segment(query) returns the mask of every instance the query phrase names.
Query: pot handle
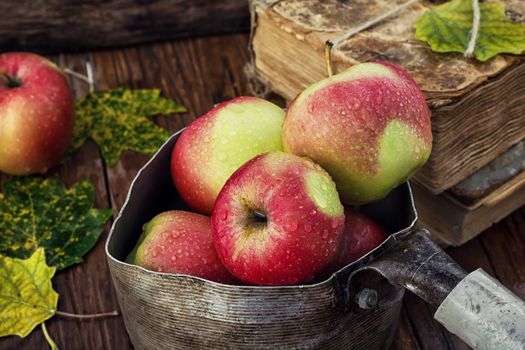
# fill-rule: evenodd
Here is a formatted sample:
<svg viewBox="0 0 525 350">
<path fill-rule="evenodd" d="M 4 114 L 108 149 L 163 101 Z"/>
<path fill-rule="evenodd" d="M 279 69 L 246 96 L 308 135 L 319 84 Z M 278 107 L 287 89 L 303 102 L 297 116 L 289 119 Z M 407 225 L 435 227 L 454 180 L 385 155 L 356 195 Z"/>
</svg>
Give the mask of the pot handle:
<svg viewBox="0 0 525 350">
<path fill-rule="evenodd" d="M 525 303 L 481 269 L 468 274 L 438 246 L 429 237 L 428 231 L 421 228 L 410 234 L 396 237 L 396 241 L 383 254 L 363 268 L 374 270 L 388 279 L 391 283 L 401 285 L 437 308 L 434 318 L 473 348 L 482 350 L 525 349 Z"/>
</svg>

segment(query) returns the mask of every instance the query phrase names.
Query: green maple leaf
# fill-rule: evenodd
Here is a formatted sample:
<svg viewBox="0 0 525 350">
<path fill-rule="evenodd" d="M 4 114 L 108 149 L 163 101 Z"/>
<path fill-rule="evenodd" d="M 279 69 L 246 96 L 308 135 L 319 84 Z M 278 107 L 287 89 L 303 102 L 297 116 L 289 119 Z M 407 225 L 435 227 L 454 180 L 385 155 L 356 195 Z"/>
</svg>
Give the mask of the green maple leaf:
<svg viewBox="0 0 525 350">
<path fill-rule="evenodd" d="M 0 254 L 18 258 L 26 258 L 32 255 L 38 248 L 43 247 L 47 258 L 47 263 L 60 269 L 82 261 L 82 256 L 88 252 L 96 243 L 102 231 L 101 227 L 112 215 L 112 210 L 101 210 L 92 208 L 94 200 L 94 187 L 89 181 L 80 182 L 68 189 L 56 178 L 45 179 L 37 177 L 17 177 L 3 183 L 3 193 L 0 193 Z"/>
<path fill-rule="evenodd" d="M 471 0 L 454 0 L 427 10 L 416 22 L 416 30 L 415 37 L 419 40 L 427 42 L 433 51 L 440 52 L 464 52 L 468 46 L 473 18 L 473 6 Z M 500 53 L 522 54 L 525 50 L 525 26 L 514 22 L 505 16 L 505 5 L 499 2 L 495 3 L 484 3 L 479 3 L 480 11 L 480 25 L 474 51 L 475 58 L 481 61 L 485 61 Z"/>
<path fill-rule="evenodd" d="M 76 102 L 75 107 L 76 118 L 72 142 L 67 157 L 68 158 L 89 138 L 93 139 L 99 146 L 104 158 L 109 165 L 114 165 L 118 160 L 122 152 L 126 150 L 132 150 L 146 154 L 151 155 L 160 147 L 172 133 L 158 126 L 145 117 L 160 114 L 168 114 L 178 112 L 186 112 L 185 108 L 172 100 L 161 97 L 159 90 L 132 90 L 120 88 L 112 90 L 102 91 L 91 93 L 84 98 Z"/>
<path fill-rule="evenodd" d="M 54 275 L 56 268 L 47 266 L 44 249 L 39 248 L 26 260 L 8 257 L 0 255 L 0 337 L 10 335 L 26 336 L 38 325 L 54 315 L 57 307 L 58 295 L 52 288 L 51 279 Z"/>
</svg>

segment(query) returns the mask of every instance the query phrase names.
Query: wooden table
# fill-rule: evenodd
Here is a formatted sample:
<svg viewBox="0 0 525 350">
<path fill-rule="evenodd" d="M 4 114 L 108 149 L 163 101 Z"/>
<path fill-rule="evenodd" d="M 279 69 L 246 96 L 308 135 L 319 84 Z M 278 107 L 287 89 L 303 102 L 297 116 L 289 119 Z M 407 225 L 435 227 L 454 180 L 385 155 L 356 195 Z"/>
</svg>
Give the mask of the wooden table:
<svg viewBox="0 0 525 350">
<path fill-rule="evenodd" d="M 155 118 L 158 123 L 169 130 L 176 131 L 207 111 L 216 103 L 237 96 L 250 93 L 243 68 L 248 59 L 248 34 L 215 36 L 103 51 L 62 55 L 52 58 L 61 66 L 83 73 L 85 68 L 85 61 L 89 59 L 94 67 L 97 90 L 123 86 L 134 88 L 160 88 L 164 95 L 184 104 L 189 110 L 187 114 Z M 480 266 L 525 299 L 525 206 L 460 248 L 447 250 L 465 269 L 470 271 Z M 120 309 L 112 284 L 104 252 L 104 244 L 110 227 L 108 223 L 101 238 L 96 246 L 85 258 L 84 262 L 59 273 L 52 282 L 59 295 L 59 310 L 77 313 L 90 313 Z M 105 165 L 95 144 L 88 141 L 69 163 L 54 171 L 68 186 L 86 178 L 93 182 L 97 190 L 96 205 L 101 208 L 113 207 L 115 215 L 123 204 L 130 183 L 140 167 L 146 162 L 148 157 L 127 151 L 113 168 Z M 61 349 L 114 349 L 123 350 L 132 348 L 121 316 L 99 320 L 78 321 L 56 317 L 46 322 L 49 332 Z M 407 292 L 395 340 L 392 349 L 468 349 L 467 346 L 433 320 L 434 309 Z M 37 327 L 25 340 L 14 336 L 0 339 L 0 349 L 47 349 L 41 330 Z M 87 92 L 87 86 L 80 80 L 71 80 L 75 95 L 82 96 Z"/>
</svg>

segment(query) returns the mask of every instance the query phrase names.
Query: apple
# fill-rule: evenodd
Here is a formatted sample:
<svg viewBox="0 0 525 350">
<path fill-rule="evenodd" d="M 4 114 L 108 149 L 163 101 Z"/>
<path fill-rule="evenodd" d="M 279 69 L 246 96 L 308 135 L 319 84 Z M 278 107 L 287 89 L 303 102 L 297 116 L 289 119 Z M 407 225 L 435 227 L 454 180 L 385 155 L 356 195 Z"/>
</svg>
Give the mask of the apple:
<svg viewBox="0 0 525 350">
<path fill-rule="evenodd" d="M 342 241 L 338 251 L 337 257 L 333 265 L 332 271 L 336 271 L 357 260 L 371 251 L 385 241 L 388 237 L 387 231 L 365 215 L 347 207 L 345 210 L 345 221 Z"/>
<path fill-rule="evenodd" d="M 0 171 L 14 175 L 25 175 L 33 173 L 44 173 L 51 167 L 59 163 L 63 157 L 69 145 L 72 133 L 74 121 L 73 99 L 67 82 L 64 76 L 54 64 L 45 58 L 33 54 L 20 52 L 0 54 Z"/>
<path fill-rule="evenodd" d="M 334 182 L 323 169 L 309 160 L 281 152 L 270 152 L 258 156 L 247 162 L 230 177 L 219 194 L 212 215 L 213 240 L 219 257 L 228 270 L 237 278 L 248 283 L 258 285 L 291 285 L 310 281 L 334 260 L 341 239 L 344 222 L 344 209 L 339 199 Z"/>
<path fill-rule="evenodd" d="M 300 156 L 308 157 L 328 171 L 336 183 L 342 202 L 349 204 L 362 204 L 378 200 L 387 195 L 392 189 L 408 179 L 426 162 L 431 152 L 432 138 L 429 108 L 421 91 L 412 78 L 400 68 L 390 63 L 378 62 L 358 64 L 343 72 L 313 84 L 297 96 L 288 109 L 283 127 L 283 143 L 285 151 Z"/>
<path fill-rule="evenodd" d="M 161 213 L 143 226 L 143 231 L 136 246 L 127 258 L 126 262 L 138 265 L 153 271 L 187 274 L 222 283 L 232 283 L 236 280 L 224 267 L 218 257 L 213 244 L 210 217 L 190 212 L 173 210 Z"/>
<path fill-rule="evenodd" d="M 283 110 L 272 103 L 256 97 L 241 96 L 217 105 L 203 116 L 191 123 L 179 138 L 172 152 L 171 167 L 171 172 L 174 183 L 181 196 L 189 206 L 195 210 L 204 214 L 210 214 L 218 194 L 225 182 L 235 170 L 248 160 L 259 154 L 269 151 L 278 151 L 282 149 L 281 129 L 285 114 Z"/>
</svg>

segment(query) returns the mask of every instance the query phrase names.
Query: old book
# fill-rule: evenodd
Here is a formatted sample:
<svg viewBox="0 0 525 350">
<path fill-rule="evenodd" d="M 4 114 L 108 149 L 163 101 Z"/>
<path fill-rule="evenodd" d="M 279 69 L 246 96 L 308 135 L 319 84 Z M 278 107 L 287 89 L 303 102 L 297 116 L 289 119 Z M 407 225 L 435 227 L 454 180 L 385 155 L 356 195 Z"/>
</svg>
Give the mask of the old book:
<svg viewBox="0 0 525 350">
<path fill-rule="evenodd" d="M 247 68 L 256 89 L 261 93 L 272 91 L 290 100 L 311 83 L 326 77 L 324 51 L 326 39 L 341 42 L 332 49 L 334 71 L 339 72 L 354 64 L 376 60 L 389 60 L 405 68 L 414 78 L 422 88 L 432 111 L 432 122 L 434 141 L 432 154 L 427 164 L 416 176 L 417 181 L 433 193 L 440 193 L 456 184 L 488 163 L 514 144 L 525 138 L 525 59 L 523 55 L 500 55 L 484 63 L 464 59 L 461 54 L 440 54 L 432 52 L 425 44 L 414 39 L 414 22 L 433 3 L 429 1 L 410 1 L 411 4 L 375 25 L 347 39 L 341 39 L 351 30 L 397 6 L 403 7 L 407 0 L 384 1 L 292 0 L 269 1 L 253 0 L 251 4 L 252 17 L 251 64 Z M 525 22 L 525 2 L 520 0 L 506 0 L 507 11 L 515 21 Z"/>
<path fill-rule="evenodd" d="M 437 240 L 441 241 L 448 245 L 456 246 L 462 244 L 471 239 L 489 227 L 525 204 L 525 171 L 516 176 L 486 196 L 470 204 L 466 204 L 452 193 L 448 191 L 435 195 L 419 183 L 412 183 L 412 189 L 419 217 L 418 225 L 427 228 Z"/>
<path fill-rule="evenodd" d="M 419 215 L 419 225 L 428 228 L 436 238 L 446 244 L 457 245 L 464 243 L 513 211 L 525 204 L 525 140 L 510 148 L 500 156 L 479 170 L 450 189 L 438 195 L 433 194 L 418 183 L 414 183 L 412 187 Z"/>
</svg>

